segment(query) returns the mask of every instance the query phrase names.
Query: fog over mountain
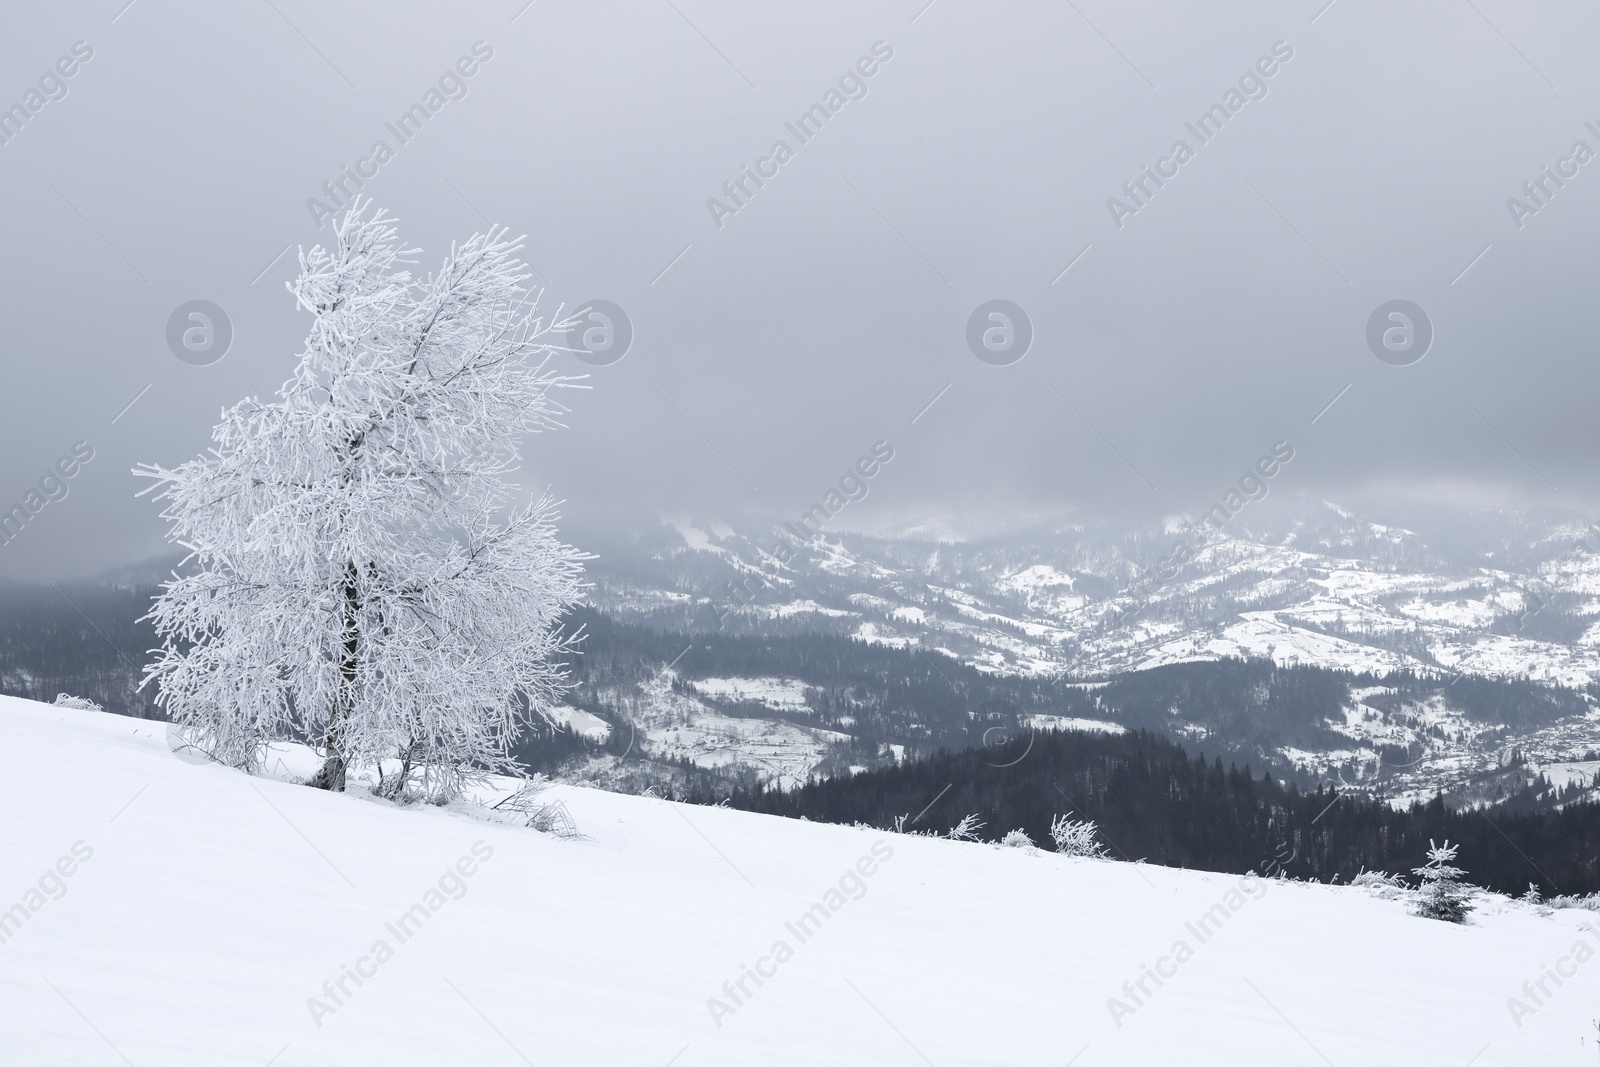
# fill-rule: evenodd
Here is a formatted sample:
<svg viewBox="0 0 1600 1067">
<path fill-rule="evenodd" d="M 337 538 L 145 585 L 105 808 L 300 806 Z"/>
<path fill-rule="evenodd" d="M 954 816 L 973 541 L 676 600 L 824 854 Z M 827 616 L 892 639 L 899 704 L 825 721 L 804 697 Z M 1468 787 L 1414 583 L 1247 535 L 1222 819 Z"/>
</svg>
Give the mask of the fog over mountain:
<svg viewBox="0 0 1600 1067">
<path fill-rule="evenodd" d="M 0 1051 L 3 1064 L 729 1064 L 1549 1065 L 1595 1061 L 1600 896 L 1600 300 L 1600 3 L 1496 0 L 56 0 L 7 6 L 0 50 Z"/>
<path fill-rule="evenodd" d="M 7 386 L 0 423 L 0 512 L 21 505 L 29 519 L 0 549 L 0 575 L 86 575 L 159 552 L 162 525 L 127 473 L 136 461 L 173 463 L 202 451 L 220 407 L 279 387 L 309 326 L 283 287 L 341 203 L 368 194 L 398 216 L 424 270 L 475 229 L 499 222 L 522 234 L 550 306 L 611 301 L 632 329 L 622 358 L 557 359 L 589 389 L 569 394 L 568 429 L 531 442 L 524 484 L 554 490 L 577 534 L 680 515 L 797 517 L 882 441 L 895 454 L 836 522 L 841 528 L 994 531 L 1042 520 L 1145 522 L 1211 508 L 1277 446 L 1294 450 L 1270 485 L 1361 510 L 1385 499 L 1593 515 L 1600 497 L 1588 408 L 1597 390 L 1595 216 L 1598 74 L 1586 48 L 1600 27 L 1592 5 L 1304 3 L 824 3 L 750 6 L 704 0 L 593 5 L 507 0 L 389 4 L 379 20 L 359 4 L 76 1 L 14 10 L 0 44 L 0 161 Z M 222 314 L 197 328 L 192 300 Z"/>
<path fill-rule="evenodd" d="M 922 531 L 891 536 L 817 530 L 818 521 L 732 524 L 689 520 L 615 535 L 590 567 L 594 603 L 603 610 L 674 630 L 759 634 L 823 631 L 891 647 L 935 652 L 1002 676 L 1056 675 L 1093 680 L 1172 663 L 1238 657 L 1361 672 L 1520 678 L 1580 688 L 1600 679 L 1600 540 L 1587 522 L 1523 514 L 1415 508 L 1431 533 L 1376 521 L 1325 501 L 1293 497 L 1266 499 L 1229 517 L 1174 515 L 1154 524 L 1055 524 L 966 541 Z"/>
</svg>

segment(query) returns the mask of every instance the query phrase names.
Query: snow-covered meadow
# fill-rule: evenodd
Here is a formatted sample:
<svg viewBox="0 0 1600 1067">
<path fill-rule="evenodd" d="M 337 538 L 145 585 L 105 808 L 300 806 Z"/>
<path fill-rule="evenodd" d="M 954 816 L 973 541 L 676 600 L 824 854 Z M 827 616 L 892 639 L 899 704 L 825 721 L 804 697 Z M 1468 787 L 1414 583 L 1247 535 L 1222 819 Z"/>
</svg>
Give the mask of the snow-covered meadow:
<svg viewBox="0 0 1600 1067">
<path fill-rule="evenodd" d="M 0 698 L 0 785 L 7 808 L 0 848 L 0 1062 L 23 1064 L 521 1064 L 1048 1064 L 1519 1065 L 1593 1062 L 1600 973 L 1580 910 L 1546 914 L 1496 898 L 1483 900 L 1467 927 L 1426 920 L 1367 890 L 1248 879 L 822 825 L 560 786 L 552 788 L 587 839 L 561 840 L 471 808 L 401 807 L 176 758 L 162 724 Z M 274 772 L 301 771 L 293 753 Z"/>
</svg>

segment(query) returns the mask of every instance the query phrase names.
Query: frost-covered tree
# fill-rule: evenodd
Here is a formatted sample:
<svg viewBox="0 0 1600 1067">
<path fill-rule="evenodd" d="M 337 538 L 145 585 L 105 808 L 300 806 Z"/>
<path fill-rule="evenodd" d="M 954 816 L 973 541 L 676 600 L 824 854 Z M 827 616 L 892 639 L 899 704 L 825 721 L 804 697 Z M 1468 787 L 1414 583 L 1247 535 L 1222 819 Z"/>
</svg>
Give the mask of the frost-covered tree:
<svg viewBox="0 0 1600 1067">
<path fill-rule="evenodd" d="M 203 750 L 230 766 L 258 768 L 268 741 L 298 736 L 318 747 L 326 760 L 309 784 L 341 791 L 352 767 L 377 767 L 380 793 L 397 797 L 415 780 L 429 797 L 450 797 L 479 774 L 513 767 L 507 749 L 530 714 L 552 703 L 566 684 L 554 656 L 571 646 L 557 619 L 581 594 L 581 553 L 558 541 L 548 494 L 518 507 L 512 481 L 524 435 L 559 426 L 553 390 L 570 382 L 547 365 L 569 323 L 539 317 L 517 241 L 498 228 L 453 247 L 437 273 L 415 279 L 391 218 L 359 201 L 337 222 L 331 247 L 302 252 L 292 294 L 314 321 L 293 374 L 270 403 L 249 399 L 224 411 L 208 453 L 172 469 L 144 464 L 135 473 L 151 478 L 173 541 L 189 549 L 187 565 L 164 586 L 150 615 L 164 643 L 145 680 L 159 683 L 158 700 Z"/>
<path fill-rule="evenodd" d="M 1447 841 L 1437 846 L 1430 838 L 1429 861 L 1425 866 L 1413 869 L 1413 873 L 1421 879 L 1417 892 L 1418 915 L 1455 923 L 1462 923 L 1471 909 L 1472 887 L 1460 881 L 1465 871 L 1451 864 L 1456 857 L 1459 846 L 1453 846 Z"/>
</svg>

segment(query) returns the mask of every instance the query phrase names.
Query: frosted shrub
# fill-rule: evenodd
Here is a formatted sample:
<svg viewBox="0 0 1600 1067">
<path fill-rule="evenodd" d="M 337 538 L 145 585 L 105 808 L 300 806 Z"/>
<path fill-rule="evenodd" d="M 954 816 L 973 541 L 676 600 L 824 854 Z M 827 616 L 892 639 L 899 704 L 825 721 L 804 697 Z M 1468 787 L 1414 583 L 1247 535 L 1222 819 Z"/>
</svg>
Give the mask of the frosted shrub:
<svg viewBox="0 0 1600 1067">
<path fill-rule="evenodd" d="M 544 802 L 539 798 L 551 784 L 543 775 L 535 775 L 514 793 L 493 805 L 491 810 L 514 812 L 525 819 L 525 825 L 540 832 L 568 839 L 583 838 L 563 801 Z"/>
<path fill-rule="evenodd" d="M 1546 907 L 1557 910 L 1576 909 L 1595 911 L 1600 911 L 1600 892 L 1586 896 L 1560 895 L 1550 898 L 1544 902 Z"/>
<path fill-rule="evenodd" d="M 1064 815 L 1054 818 L 1050 833 L 1058 853 L 1069 856 L 1087 858 L 1104 858 L 1104 848 L 1096 841 L 1097 825 L 1091 820 L 1076 820 Z"/>
<path fill-rule="evenodd" d="M 892 832 L 914 836 L 924 836 L 959 841 L 977 841 L 984 824 L 975 813 L 964 816 L 958 824 L 942 835 L 935 830 L 910 830 L 909 815 L 902 814 L 895 817 L 892 826 Z M 1030 843 L 1023 834 L 1024 843 Z M 1022 831 L 1013 831 L 1020 835 Z"/>
<path fill-rule="evenodd" d="M 976 814 L 968 814 L 954 827 L 946 835 L 948 839 L 959 841 L 975 841 L 979 839 L 979 833 L 985 825 Z"/>
<path fill-rule="evenodd" d="M 558 800 L 536 808 L 529 817 L 527 824 L 532 829 L 566 839 L 580 839 L 584 836 L 578 831 L 575 821 L 562 801 Z"/>
<path fill-rule="evenodd" d="M 1399 875 L 1378 871 L 1362 871 L 1352 879 L 1351 885 L 1369 890 L 1382 899 L 1395 899 L 1407 891 L 1405 884 Z"/>
<path fill-rule="evenodd" d="M 1020 848 L 1029 848 L 1034 847 L 1034 843 L 1023 829 L 1015 829 L 1005 834 L 1000 843 L 1003 847 Z"/>
<path fill-rule="evenodd" d="M 915 830 L 909 828 L 908 821 L 910 817 L 908 813 L 896 816 L 893 821 L 892 832 L 913 836 L 925 836 L 936 837 L 940 835 L 929 829 Z"/>
<path fill-rule="evenodd" d="M 103 707 L 96 702 L 87 698 L 70 695 L 66 693 L 59 693 L 53 702 L 54 706 L 77 710 L 93 711 L 97 712 L 104 711 Z"/>
</svg>

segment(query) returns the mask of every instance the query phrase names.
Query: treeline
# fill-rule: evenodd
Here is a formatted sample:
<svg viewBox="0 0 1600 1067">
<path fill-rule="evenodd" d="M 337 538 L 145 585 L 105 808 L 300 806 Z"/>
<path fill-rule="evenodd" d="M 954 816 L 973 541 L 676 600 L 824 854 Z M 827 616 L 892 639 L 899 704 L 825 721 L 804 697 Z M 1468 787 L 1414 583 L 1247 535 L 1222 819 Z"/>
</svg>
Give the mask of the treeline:
<svg viewBox="0 0 1600 1067">
<path fill-rule="evenodd" d="M 150 689 L 137 689 L 150 651 L 158 642 L 150 625 L 139 620 L 149 609 L 153 588 L 130 589 L 100 584 L 0 585 L 0 693 L 49 702 L 62 692 L 91 699 L 115 713 L 148 718 L 160 717 Z"/>
<path fill-rule="evenodd" d="M 1351 739 L 1328 728 L 1329 720 L 1342 722 L 1352 686 L 1385 687 L 1392 691 L 1367 695 L 1366 703 L 1389 710 L 1421 705 L 1440 694 L 1475 722 L 1528 728 L 1587 713 L 1582 693 L 1516 680 L 1426 678 L 1404 673 L 1378 678 L 1311 666 L 1280 666 L 1262 660 L 1183 663 L 1117 676 L 1101 686 L 1088 687 L 1060 677 L 995 676 L 927 650 L 891 648 L 825 633 L 754 636 L 718 632 L 678 633 L 625 622 L 588 607 L 569 615 L 568 625 L 588 633 L 581 655 L 572 658 L 573 704 L 607 719 L 617 713 L 619 696 L 673 663 L 679 679 L 770 676 L 797 679 L 812 687 L 813 724 L 851 734 L 861 745 L 866 760 L 879 744 L 901 744 L 917 755 L 983 745 L 999 734 L 1025 733 L 1024 719 L 1039 714 L 1108 720 L 1128 728 L 1170 734 L 1177 727 L 1204 732 L 1212 752 L 1260 766 L 1285 746 L 1317 752 L 1350 747 Z M 1421 753 L 1381 746 L 1386 762 L 1405 763 Z M 730 715 L 747 711 L 730 704 L 721 709 Z"/>
<path fill-rule="evenodd" d="M 1345 883 L 1362 870 L 1404 874 L 1423 864 L 1430 839 L 1461 844 L 1459 862 L 1474 883 L 1512 894 L 1536 883 L 1545 895 L 1600 891 L 1600 805 L 1576 804 L 1559 811 L 1518 814 L 1449 811 L 1440 799 L 1402 811 L 1376 800 L 1301 790 L 1234 764 L 1190 754 L 1169 739 L 1139 731 L 1121 735 L 1062 732 L 1023 737 L 991 750 L 944 751 L 920 761 L 807 784 L 791 793 L 757 788 L 736 791 L 730 803 L 741 809 L 835 823 L 864 823 L 891 829 L 897 816 L 920 817 L 909 829 L 947 829 L 969 812 L 980 815 L 988 841 L 1020 828 L 1038 843 L 1048 843 L 1051 820 L 1062 813 L 1096 821 L 1109 852 L 1116 857 L 1178 867 L 1244 874 L 1278 858 L 1289 877 Z"/>
</svg>

